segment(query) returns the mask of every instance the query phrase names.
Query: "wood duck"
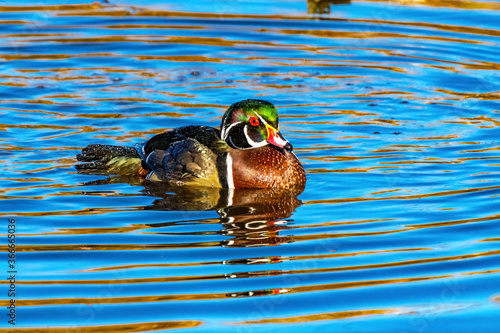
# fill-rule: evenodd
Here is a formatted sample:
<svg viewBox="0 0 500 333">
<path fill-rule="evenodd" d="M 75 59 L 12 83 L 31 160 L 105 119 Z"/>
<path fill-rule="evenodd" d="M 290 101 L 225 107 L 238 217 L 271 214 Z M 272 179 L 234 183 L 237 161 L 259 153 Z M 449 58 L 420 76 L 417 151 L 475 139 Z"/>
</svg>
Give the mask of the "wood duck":
<svg viewBox="0 0 500 333">
<path fill-rule="evenodd" d="M 247 99 L 231 105 L 223 116 L 220 130 L 206 126 L 186 126 L 154 136 L 149 141 L 134 147 L 128 147 L 93 144 L 82 149 L 82 153 L 76 156 L 78 161 L 85 162 L 75 166 L 79 172 L 97 174 L 136 175 L 152 181 L 163 181 L 175 186 L 198 186 L 230 188 L 288 188 L 296 186 L 303 187 L 306 181 L 304 169 L 292 150 L 292 146 L 279 131 L 277 110 L 273 104 L 263 100 Z"/>
</svg>

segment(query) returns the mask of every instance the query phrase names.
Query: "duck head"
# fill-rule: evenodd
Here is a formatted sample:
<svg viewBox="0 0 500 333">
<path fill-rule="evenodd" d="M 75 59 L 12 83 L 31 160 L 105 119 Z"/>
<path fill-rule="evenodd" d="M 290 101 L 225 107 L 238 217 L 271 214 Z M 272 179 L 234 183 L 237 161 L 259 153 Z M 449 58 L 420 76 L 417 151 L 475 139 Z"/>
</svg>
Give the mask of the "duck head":
<svg viewBox="0 0 500 333">
<path fill-rule="evenodd" d="M 288 151 L 292 151 L 293 147 L 282 135 L 279 131 L 277 108 L 267 101 L 255 99 L 248 99 L 232 104 L 225 113 L 222 119 L 221 130 L 221 138 L 231 147 L 237 149 L 248 149 L 271 145 Z"/>
</svg>

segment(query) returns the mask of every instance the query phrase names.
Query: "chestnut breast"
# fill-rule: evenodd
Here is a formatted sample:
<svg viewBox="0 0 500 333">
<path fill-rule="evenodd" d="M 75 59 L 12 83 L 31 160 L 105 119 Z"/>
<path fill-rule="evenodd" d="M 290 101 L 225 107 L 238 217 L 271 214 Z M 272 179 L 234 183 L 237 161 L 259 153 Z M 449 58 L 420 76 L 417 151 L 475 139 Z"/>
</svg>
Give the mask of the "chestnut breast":
<svg viewBox="0 0 500 333">
<path fill-rule="evenodd" d="M 306 181 L 305 171 L 296 156 L 291 152 L 269 145 L 261 147 L 241 150 L 239 149 L 233 149 L 229 151 L 232 162 L 232 172 L 234 187 L 237 188 L 287 188 L 293 186 L 303 186 Z"/>
</svg>

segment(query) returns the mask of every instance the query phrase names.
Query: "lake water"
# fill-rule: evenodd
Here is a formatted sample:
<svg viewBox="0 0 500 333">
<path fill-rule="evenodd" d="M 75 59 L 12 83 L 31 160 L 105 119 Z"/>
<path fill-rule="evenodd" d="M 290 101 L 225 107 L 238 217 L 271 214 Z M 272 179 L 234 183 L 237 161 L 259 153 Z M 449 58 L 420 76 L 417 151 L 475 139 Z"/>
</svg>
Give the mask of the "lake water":
<svg viewBox="0 0 500 333">
<path fill-rule="evenodd" d="M 500 1 L 479 1 L 149 1 L 147 7 L 131 1 L 86 2 L 76 1 L 0 2 L 0 162 L 2 275 L 15 270 L 15 298 L 7 296 L 11 281 L 0 280 L 0 333 L 12 328 L 6 307 L 15 299 L 15 332 L 141 332 L 177 330 L 184 332 L 416 332 L 500 332 Z M 218 126 L 226 106 L 245 98 L 261 98 L 276 104 L 280 113 L 280 128 L 306 169 L 308 181 L 303 193 L 268 191 L 237 191 L 230 206 L 226 191 L 165 188 L 141 184 L 138 179 L 76 174 L 76 155 L 86 144 L 99 143 L 131 146 L 165 130 L 190 124 Z M 8 267 L 8 219 L 15 219 L 16 255 L 14 269 Z"/>
</svg>

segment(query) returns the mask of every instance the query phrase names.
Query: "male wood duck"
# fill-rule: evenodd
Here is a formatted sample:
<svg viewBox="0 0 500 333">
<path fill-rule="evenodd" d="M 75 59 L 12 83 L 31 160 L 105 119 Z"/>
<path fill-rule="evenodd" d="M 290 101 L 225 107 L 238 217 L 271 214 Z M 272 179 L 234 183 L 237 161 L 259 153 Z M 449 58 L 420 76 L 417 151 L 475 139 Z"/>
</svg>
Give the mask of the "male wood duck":
<svg viewBox="0 0 500 333">
<path fill-rule="evenodd" d="M 231 105 L 223 116 L 220 130 L 206 126 L 186 126 L 154 136 L 144 144 L 128 147 L 94 144 L 86 146 L 77 157 L 77 161 L 86 162 L 75 166 L 79 172 L 89 173 L 127 175 L 137 175 L 151 181 L 163 181 L 175 186 L 200 186 L 230 188 L 288 188 L 296 186 L 303 187 L 306 181 L 304 169 L 292 150 L 292 146 L 279 131 L 277 108 L 272 104 L 264 100 L 248 99 Z"/>
</svg>

